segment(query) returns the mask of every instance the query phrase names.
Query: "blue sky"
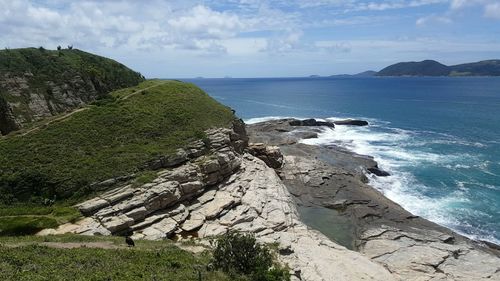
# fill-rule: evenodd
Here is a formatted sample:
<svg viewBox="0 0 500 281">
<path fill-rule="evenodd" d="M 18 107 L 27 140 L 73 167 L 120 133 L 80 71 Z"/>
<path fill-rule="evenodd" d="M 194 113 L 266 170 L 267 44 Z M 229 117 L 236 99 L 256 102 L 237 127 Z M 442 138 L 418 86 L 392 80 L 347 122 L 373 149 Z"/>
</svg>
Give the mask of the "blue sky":
<svg viewBox="0 0 500 281">
<path fill-rule="evenodd" d="M 496 58 L 500 59 L 500 0 L 368 0 L 313 0 L 309 1 L 287 0 L 232 0 L 178 1 L 174 0 L 126 1 L 70 1 L 64 0 L 30 1 L 0 0 L 0 46 L 12 48 L 32 46 L 50 48 L 72 44 L 77 48 L 113 58 L 143 73 L 148 77 L 172 78 L 181 77 L 274 77 L 342 74 L 380 69 L 395 62 L 435 59 L 447 64 L 452 64 Z"/>
</svg>

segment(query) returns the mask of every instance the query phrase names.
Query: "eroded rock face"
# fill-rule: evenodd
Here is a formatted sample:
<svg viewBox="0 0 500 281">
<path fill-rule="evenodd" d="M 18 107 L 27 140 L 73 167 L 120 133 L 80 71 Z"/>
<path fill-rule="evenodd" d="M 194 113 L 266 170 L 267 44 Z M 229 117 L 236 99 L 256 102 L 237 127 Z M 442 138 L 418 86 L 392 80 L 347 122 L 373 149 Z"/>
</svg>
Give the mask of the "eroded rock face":
<svg viewBox="0 0 500 281">
<path fill-rule="evenodd" d="M 267 146 L 262 143 L 251 143 L 248 147 L 248 152 L 251 154 L 264 161 L 269 167 L 277 169 L 283 165 L 283 156 L 280 150 L 277 146 Z"/>
<path fill-rule="evenodd" d="M 152 182 L 139 187 L 127 186 L 110 191 L 79 205 L 80 210 L 89 217 L 75 224 L 65 224 L 54 230 L 46 230 L 41 234 L 76 233 L 90 235 L 107 235 L 127 232 L 134 239 L 145 239 L 156 240 L 169 238 L 179 234 L 203 238 L 222 234 L 230 229 L 254 233 L 260 242 L 279 244 L 279 259 L 290 267 L 294 280 L 332 280 L 332 275 L 337 280 L 396 280 L 392 274 L 383 267 L 360 254 L 338 245 L 321 234 L 306 227 L 299 219 L 292 198 L 274 170 L 258 158 L 248 153 L 240 154 L 231 139 L 231 130 L 221 129 L 209 132 L 209 152 L 177 167 L 164 169 L 158 172 L 158 177 Z"/>
<path fill-rule="evenodd" d="M 189 154 L 182 148 L 172 156 L 161 159 L 167 167 L 174 165 L 178 168 L 161 170 L 153 181 L 138 187 L 129 185 L 103 193 L 99 196 L 78 205 L 79 210 L 86 216 L 90 216 L 112 234 L 118 234 L 132 231 L 135 235 L 150 239 L 158 239 L 159 235 L 154 229 L 163 229 L 168 225 L 168 231 L 161 238 L 167 237 L 180 227 L 191 213 L 185 208 L 178 207 L 184 202 L 198 204 L 193 199 L 203 194 L 206 189 L 219 183 L 230 176 L 240 168 L 241 162 L 241 156 L 232 145 L 231 136 L 234 142 L 238 141 L 237 137 L 232 130 L 228 129 L 207 130 L 208 143 L 195 149 L 195 144 L 191 146 Z M 220 192 L 209 198 L 204 199 L 202 209 L 199 215 L 193 213 L 194 219 L 190 219 L 188 224 L 182 227 L 188 232 L 200 227 L 205 218 L 211 219 L 217 216 L 224 210 L 236 203 L 237 199 Z M 207 153 L 197 157 L 189 155 L 197 155 L 199 150 Z M 177 216 L 181 213 L 186 215 Z"/>
<path fill-rule="evenodd" d="M 392 272 L 398 274 L 404 280 L 500 280 L 500 259 L 487 249 L 481 249 L 464 241 L 455 241 L 454 237 L 441 232 L 425 229 L 416 229 L 404 230 L 384 225 L 373 227 L 363 232 L 361 237 L 362 243 L 360 250 L 369 257 L 382 264 Z"/>
<path fill-rule="evenodd" d="M 135 202 L 136 193 L 131 197 L 125 196 L 127 188 L 113 192 L 114 196 L 122 194 L 126 199 L 117 204 L 103 208 L 92 216 L 74 225 L 64 225 L 56 230 L 47 230 L 46 234 L 54 234 L 64 232 L 107 235 L 125 229 L 132 233 L 132 239 L 147 239 L 154 240 L 165 239 L 181 233 L 190 233 L 196 237 L 203 238 L 222 234 L 230 229 L 254 233 L 259 241 L 265 243 L 277 243 L 279 247 L 279 259 L 290 267 L 294 280 L 326 281 L 335 276 L 334 280 L 397 280 L 388 270 L 360 254 L 338 245 L 321 234 L 306 227 L 299 219 L 293 202 L 287 190 L 273 169 L 269 168 L 263 161 L 249 154 L 240 155 L 238 169 L 227 178 L 215 185 L 208 187 L 205 191 L 187 200 L 178 199 L 177 203 L 152 213 L 141 220 L 135 220 L 132 211 L 140 218 L 149 212 L 147 207 L 137 207 L 125 213 L 122 208 Z M 157 194 L 170 189 L 174 184 L 170 186 L 158 184 L 155 190 L 147 194 Z M 111 210 L 123 210 L 111 216 L 105 215 Z M 108 199 L 112 194 L 101 196 Z M 164 177 L 157 182 L 164 181 Z"/>
<path fill-rule="evenodd" d="M 317 209 L 333 209 L 334 212 L 321 212 L 319 216 L 326 214 L 347 218 L 343 224 L 350 224 L 352 228 L 348 229 L 351 241 L 342 241 L 359 251 L 385 267 L 401 280 L 500 280 L 500 253 L 497 249 L 489 248 L 455 233 L 450 230 L 412 214 L 387 198 L 382 193 L 367 185 L 368 177 L 375 177 L 367 172 L 379 174 L 376 176 L 387 176 L 378 167 L 372 157 L 355 154 L 333 145 L 324 147 L 289 142 L 290 134 L 294 132 L 287 129 L 288 118 L 252 125 L 248 127 L 251 141 L 264 142 L 268 145 L 278 145 L 284 156 L 284 164 L 279 170 L 282 181 L 301 206 L 312 206 Z"/>
<path fill-rule="evenodd" d="M 198 149 L 204 154 L 190 158 L 178 166 L 160 169 L 154 181 L 139 187 L 123 186 L 79 205 L 80 209 L 89 216 L 76 224 L 65 224 L 54 230 L 45 230 L 44 234 L 75 233 L 91 235 L 130 234 L 135 239 L 147 239 L 156 240 L 189 235 L 195 237 L 204 238 L 222 234 L 231 229 L 254 233 L 260 242 L 277 243 L 280 260 L 289 266 L 295 280 L 498 280 L 500 258 L 493 253 L 448 230 L 412 215 L 363 183 L 362 171 L 353 170 L 347 165 L 334 167 L 315 157 L 308 157 L 308 148 L 298 145 L 303 156 L 286 155 L 279 171 L 281 178 L 262 160 L 248 153 L 240 153 L 237 149 L 239 140 L 233 130 L 218 129 L 207 132 L 209 141 Z M 313 203 L 340 210 L 350 216 L 357 227 L 356 247 L 362 254 L 347 249 L 333 242 L 322 234 L 309 228 L 300 221 L 290 191 L 305 204 L 308 199 Z M 266 146 L 258 145 L 260 150 L 267 150 Z"/>
</svg>

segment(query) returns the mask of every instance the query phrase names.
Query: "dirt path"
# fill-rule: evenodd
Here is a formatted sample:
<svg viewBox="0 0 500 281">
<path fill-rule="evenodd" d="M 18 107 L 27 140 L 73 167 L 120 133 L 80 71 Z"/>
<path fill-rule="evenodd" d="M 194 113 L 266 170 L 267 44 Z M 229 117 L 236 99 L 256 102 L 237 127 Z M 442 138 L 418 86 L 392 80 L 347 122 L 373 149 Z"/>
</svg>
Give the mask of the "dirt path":
<svg viewBox="0 0 500 281">
<path fill-rule="evenodd" d="M 68 118 L 74 114 L 87 110 L 91 107 L 87 106 L 86 106 L 75 110 L 71 112 L 50 120 L 33 128 L 32 128 L 25 132 L 21 134 L 16 135 L 18 136 L 24 136 L 30 133 L 38 130 L 41 128 L 51 124 Z M 161 82 L 145 88 L 143 89 L 138 90 L 127 95 L 118 99 L 122 100 L 125 100 L 135 95 L 143 92 L 149 89 L 165 84 L 167 82 Z"/>
<path fill-rule="evenodd" d="M 66 249 L 83 248 L 90 248 L 113 249 L 119 249 L 128 248 L 128 246 L 124 244 L 125 245 L 117 245 L 110 241 L 105 241 L 101 242 L 32 242 L 10 243 L 6 243 L 1 245 L 3 246 L 16 248 L 14 247 L 22 247 L 30 245 L 37 245 L 44 246 L 52 248 Z"/>
<path fill-rule="evenodd" d="M 14 248 L 19 247 L 23 247 L 31 245 L 36 245 L 45 246 L 51 248 L 64 249 L 87 248 L 110 249 L 122 249 L 133 248 L 126 245 L 125 242 L 122 244 L 117 244 L 111 241 L 100 241 L 98 242 L 30 242 L 8 243 L 0 243 L 1 246 L 9 247 Z M 180 243 L 175 243 L 173 244 L 183 250 L 196 254 L 202 253 L 203 251 L 207 250 L 207 247 L 202 245 L 187 245 Z M 139 247 L 140 249 L 145 250 L 153 250 L 148 248 Z"/>
</svg>

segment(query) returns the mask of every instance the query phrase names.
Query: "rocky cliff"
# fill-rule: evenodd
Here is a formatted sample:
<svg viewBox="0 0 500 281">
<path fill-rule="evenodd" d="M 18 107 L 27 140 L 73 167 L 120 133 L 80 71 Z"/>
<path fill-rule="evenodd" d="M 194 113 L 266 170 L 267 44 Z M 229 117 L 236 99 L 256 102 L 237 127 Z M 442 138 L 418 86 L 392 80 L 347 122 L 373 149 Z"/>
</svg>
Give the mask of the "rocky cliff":
<svg viewBox="0 0 500 281">
<path fill-rule="evenodd" d="M 236 122 L 232 129 L 218 129 L 208 130 L 205 142 L 194 142 L 184 149 L 177 151 L 179 155 L 192 155 L 173 167 L 159 170 L 156 177 L 152 182 L 136 187 L 128 185 L 112 190 L 78 205 L 79 209 L 88 217 L 76 223 L 63 225 L 58 228 L 44 230 L 41 234 L 73 233 L 91 235 L 129 234 L 135 239 L 181 239 L 185 237 L 206 238 L 222 234 L 230 229 L 254 233 L 260 242 L 277 243 L 280 260 L 289 266 L 294 280 L 331 280 L 334 275 L 336 280 L 395 280 L 389 271 L 365 257 L 333 242 L 323 235 L 305 226 L 300 220 L 292 198 L 274 170 L 258 157 L 262 158 L 276 167 L 282 164 L 281 152 L 275 147 L 252 146 L 248 151 L 246 144 L 248 139 L 240 123 Z M 257 155 L 253 156 L 249 151 Z"/>
<path fill-rule="evenodd" d="M 480 242 L 470 240 L 448 229 L 412 214 L 387 198 L 377 190 L 368 185 L 369 178 L 389 175 L 377 167 L 377 163 L 369 156 L 359 155 L 333 145 L 325 146 L 308 145 L 301 143 L 305 137 L 318 137 L 307 133 L 320 134 L 332 130 L 330 126 L 312 126 L 308 125 L 296 126 L 297 122 L 287 119 L 254 124 L 247 127 L 251 142 L 261 142 L 266 144 L 279 146 L 284 156 L 284 164 L 279 171 L 281 179 L 302 209 L 310 208 L 321 211 L 315 217 L 308 216 L 308 222 L 318 227 L 316 221 L 325 222 L 324 216 L 328 216 L 342 222 L 342 225 L 319 225 L 319 229 L 333 239 L 345 238 L 345 231 L 351 237 L 350 246 L 354 249 L 387 268 L 398 280 L 500 280 L 500 252 Z M 359 122 L 335 122 L 337 126 L 362 124 Z"/>
<path fill-rule="evenodd" d="M 159 169 L 153 181 L 139 186 L 127 185 L 111 190 L 77 205 L 86 218 L 78 222 L 62 225 L 55 229 L 46 229 L 39 234 L 74 233 L 88 235 L 130 235 L 135 239 L 159 240 L 192 238 L 201 240 L 233 230 L 254 233 L 260 242 L 276 244 L 280 260 L 289 267 L 294 280 L 496 280 L 500 273 L 498 253 L 423 219 L 414 216 L 366 185 L 367 177 L 362 171 L 377 165 L 372 159 L 343 151 L 316 148 L 298 143 L 305 132 L 317 132 L 333 126 L 298 124 L 292 120 L 281 120 L 250 126 L 250 140 L 268 143 L 251 143 L 241 122 L 235 122 L 232 128 L 208 129 L 204 141 L 196 141 L 177 151 L 174 164 Z M 321 233 L 306 226 L 299 218 L 296 204 L 321 206 L 340 211 L 355 224 L 354 251 L 339 245 Z M 320 155 L 335 160 L 335 164 L 323 162 Z"/>
<path fill-rule="evenodd" d="M 20 128 L 23 124 L 71 110 L 101 98 L 111 91 L 118 89 L 135 85 L 144 80 L 141 74 L 133 71 L 116 61 L 74 49 L 52 51 L 43 49 L 28 48 L 24 49 L 8 49 L 0 51 L 0 131 L 3 135 Z"/>
</svg>

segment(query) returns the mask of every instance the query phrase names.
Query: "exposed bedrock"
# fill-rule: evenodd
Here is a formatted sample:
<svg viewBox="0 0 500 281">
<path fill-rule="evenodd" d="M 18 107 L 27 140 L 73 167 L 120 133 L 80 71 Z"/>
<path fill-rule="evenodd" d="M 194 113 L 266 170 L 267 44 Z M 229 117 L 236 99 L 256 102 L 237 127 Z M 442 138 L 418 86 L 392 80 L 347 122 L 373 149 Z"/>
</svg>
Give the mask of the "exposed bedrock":
<svg viewBox="0 0 500 281">
<path fill-rule="evenodd" d="M 299 219 L 292 197 L 274 170 L 258 157 L 270 160 L 270 163 L 279 163 L 279 159 L 284 160 L 278 148 L 259 145 L 249 145 L 257 157 L 245 152 L 238 153 L 236 142 L 231 141 L 231 135 L 235 132 L 227 129 L 218 129 L 207 132 L 208 146 L 205 154 L 172 168 L 161 169 L 153 182 L 137 187 L 128 185 L 112 190 L 79 205 L 80 210 L 89 217 L 74 224 L 67 224 L 53 230 L 45 230 L 42 234 L 64 233 L 68 232 L 91 235 L 131 234 L 134 239 L 145 239 L 158 240 L 172 237 L 189 236 L 201 238 L 222 234 L 230 229 L 254 233 L 261 243 L 278 243 L 279 259 L 290 267 L 294 280 L 386 280 L 397 280 L 387 269 L 366 257 L 333 242 L 319 232 L 309 229 Z"/>
<path fill-rule="evenodd" d="M 312 146 L 286 140 L 293 134 L 293 130 L 286 131 L 283 123 L 288 123 L 288 120 L 275 120 L 248 126 L 250 141 L 279 146 L 284 156 L 284 164 L 279 171 L 279 175 L 289 191 L 300 205 L 334 210 L 337 215 L 345 217 L 352 225 L 353 248 L 366 255 L 386 268 L 401 280 L 500 280 L 500 264 L 499 251 L 463 237 L 450 230 L 412 214 L 387 198 L 379 191 L 366 184 L 371 168 L 378 168 L 377 163 L 369 156 L 358 155 L 336 146 Z"/>
<path fill-rule="evenodd" d="M 154 240 L 185 237 L 197 237 L 201 239 L 225 233 L 230 229 L 254 233 L 260 242 L 278 244 L 279 259 L 290 267 L 294 280 L 500 280 L 500 259 L 497 251 L 482 246 L 433 223 L 413 215 L 385 197 L 378 191 L 367 185 L 366 169 L 376 163 L 373 159 L 333 147 L 318 147 L 288 141 L 293 132 L 287 119 L 248 127 L 251 145 L 243 128 L 236 123 L 233 129 L 209 129 L 205 142 L 190 145 L 178 153 L 183 160 L 172 166 L 163 164 L 159 166 L 156 178 L 151 182 L 140 186 L 124 185 L 78 205 L 87 218 L 73 224 L 66 224 L 51 230 L 44 230 L 41 234 L 74 233 L 94 235 L 129 234 L 134 238 Z M 359 252 L 349 250 L 316 231 L 309 228 L 300 220 L 296 207 L 297 203 L 301 205 L 328 208 L 348 218 L 353 225 L 353 245 Z"/>
</svg>

